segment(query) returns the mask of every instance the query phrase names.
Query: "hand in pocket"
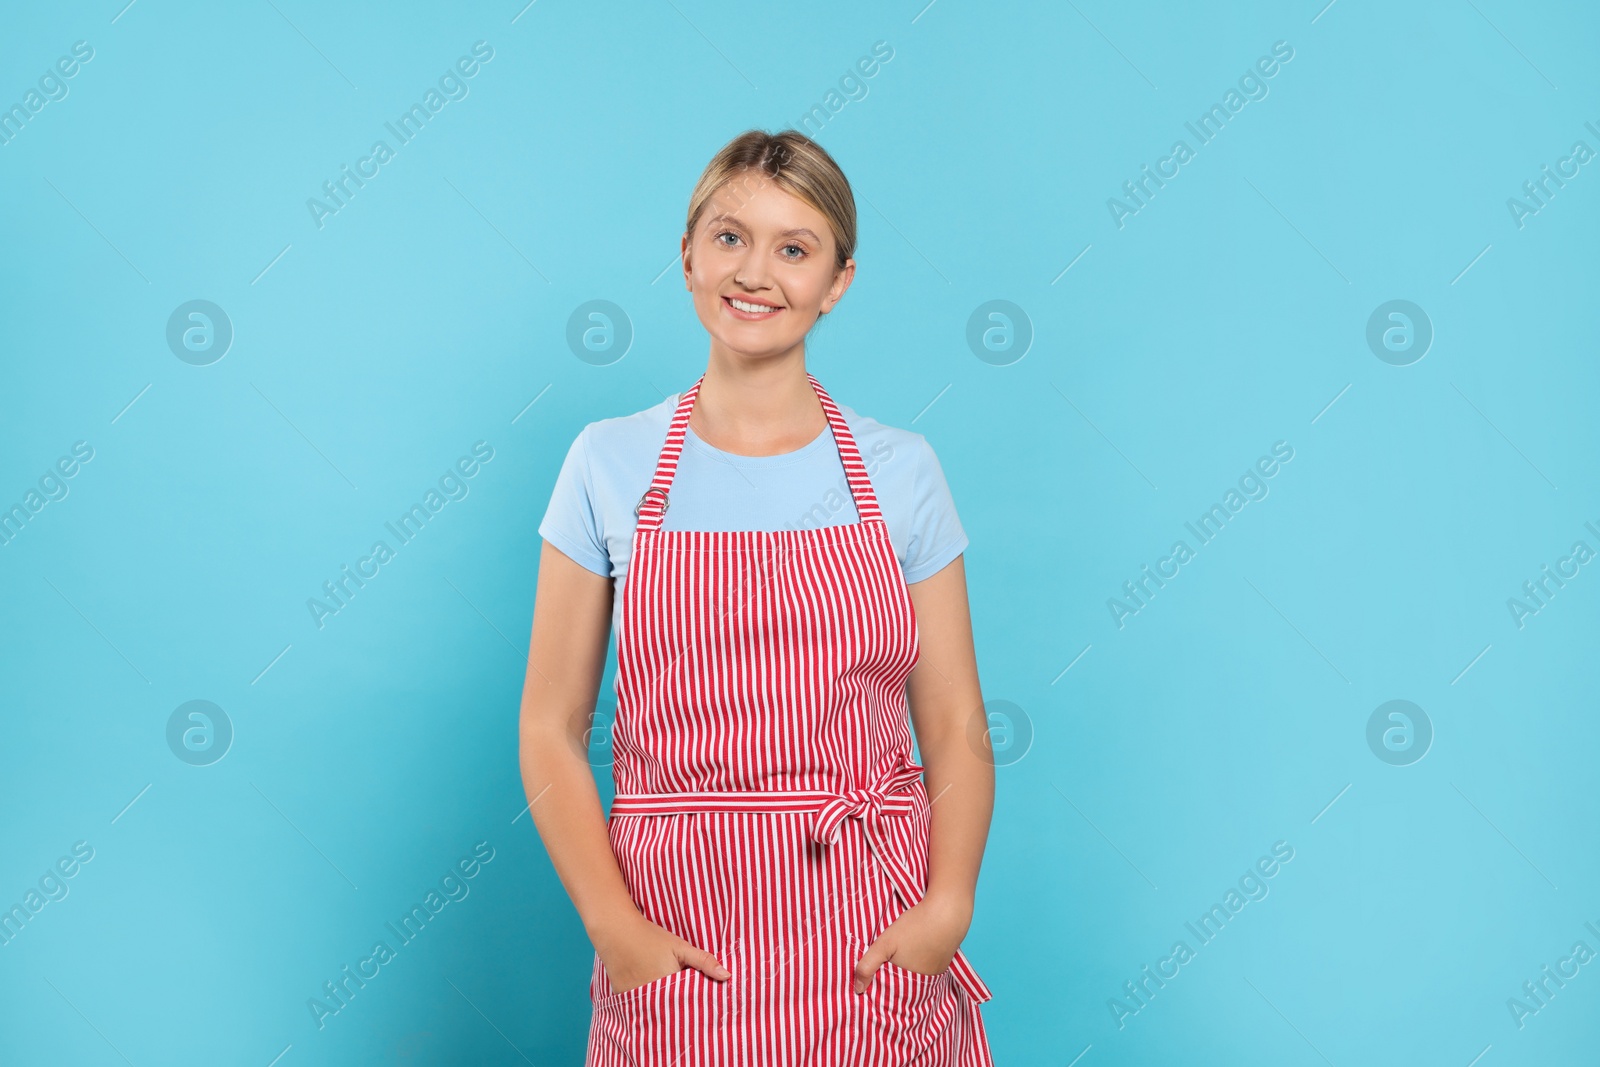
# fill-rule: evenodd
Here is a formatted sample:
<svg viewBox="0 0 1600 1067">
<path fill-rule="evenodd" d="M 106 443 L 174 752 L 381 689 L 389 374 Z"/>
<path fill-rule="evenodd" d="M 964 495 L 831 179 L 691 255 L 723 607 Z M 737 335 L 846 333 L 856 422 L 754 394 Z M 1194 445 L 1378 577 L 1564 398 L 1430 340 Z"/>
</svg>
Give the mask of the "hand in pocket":
<svg viewBox="0 0 1600 1067">
<path fill-rule="evenodd" d="M 926 898 L 896 918 L 869 946 L 855 967 L 854 989 L 858 994 L 865 991 L 882 963 L 889 962 L 902 969 L 927 977 L 936 977 L 948 968 L 970 924 L 971 908 L 950 906 Z"/>
<path fill-rule="evenodd" d="M 731 975 L 710 952 L 701 949 L 636 913 L 625 925 L 596 938 L 595 947 L 610 981 L 612 994 L 620 994 L 671 974 L 685 967 L 691 967 L 718 981 L 726 980 Z"/>
</svg>

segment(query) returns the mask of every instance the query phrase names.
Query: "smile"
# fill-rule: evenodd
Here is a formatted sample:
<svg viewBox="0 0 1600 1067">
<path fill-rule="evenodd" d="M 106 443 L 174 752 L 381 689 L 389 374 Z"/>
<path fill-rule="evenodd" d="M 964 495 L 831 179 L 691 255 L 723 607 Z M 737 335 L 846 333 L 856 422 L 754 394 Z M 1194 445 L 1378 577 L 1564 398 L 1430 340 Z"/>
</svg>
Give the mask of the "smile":
<svg viewBox="0 0 1600 1067">
<path fill-rule="evenodd" d="M 723 297 L 724 303 L 733 310 L 737 317 L 749 320 L 768 317 L 782 310 L 781 308 L 765 304 L 756 303 L 733 297 Z"/>
</svg>

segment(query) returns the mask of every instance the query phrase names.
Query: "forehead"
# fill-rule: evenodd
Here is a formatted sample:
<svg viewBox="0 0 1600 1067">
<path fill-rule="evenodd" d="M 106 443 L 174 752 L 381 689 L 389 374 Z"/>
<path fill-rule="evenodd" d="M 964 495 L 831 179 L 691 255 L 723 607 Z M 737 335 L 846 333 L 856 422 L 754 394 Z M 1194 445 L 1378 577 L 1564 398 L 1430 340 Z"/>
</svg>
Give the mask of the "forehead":
<svg viewBox="0 0 1600 1067">
<path fill-rule="evenodd" d="M 707 220 L 736 221 L 750 228 L 783 229 L 808 226 L 821 235 L 827 228 L 827 218 L 810 204 L 787 191 L 765 174 L 744 173 L 733 176 L 717 189 L 708 202 Z"/>
</svg>

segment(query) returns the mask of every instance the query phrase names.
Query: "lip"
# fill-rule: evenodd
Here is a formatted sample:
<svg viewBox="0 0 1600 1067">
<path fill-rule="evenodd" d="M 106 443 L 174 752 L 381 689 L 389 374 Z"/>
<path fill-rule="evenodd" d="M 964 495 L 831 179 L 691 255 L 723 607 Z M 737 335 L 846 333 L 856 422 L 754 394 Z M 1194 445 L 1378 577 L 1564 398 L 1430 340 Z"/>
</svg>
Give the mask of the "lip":
<svg viewBox="0 0 1600 1067">
<path fill-rule="evenodd" d="M 734 317 L 746 321 L 763 321 L 771 318 L 784 309 L 780 306 L 773 304 L 765 300 L 741 296 L 737 298 L 744 302 L 777 308 L 777 312 L 756 313 L 746 312 L 733 306 L 729 296 L 722 296 L 722 301 L 726 310 Z"/>
</svg>

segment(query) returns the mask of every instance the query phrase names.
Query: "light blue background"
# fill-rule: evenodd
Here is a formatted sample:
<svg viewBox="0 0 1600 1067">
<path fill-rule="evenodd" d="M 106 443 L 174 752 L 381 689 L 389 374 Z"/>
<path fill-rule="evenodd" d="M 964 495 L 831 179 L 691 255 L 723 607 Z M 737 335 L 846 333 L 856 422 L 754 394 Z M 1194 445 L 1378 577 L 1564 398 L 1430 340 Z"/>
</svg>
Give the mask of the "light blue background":
<svg viewBox="0 0 1600 1067">
<path fill-rule="evenodd" d="M 584 422 L 649 406 L 703 370 L 708 341 L 674 272 L 688 192 L 713 151 L 744 128 L 791 126 L 881 39 L 895 54 L 816 134 L 852 178 L 862 216 L 856 287 L 813 338 L 809 366 L 842 403 L 929 436 L 960 506 L 985 696 L 1015 703 L 1034 730 L 1031 750 L 999 770 L 998 802 L 967 952 L 996 995 L 984 1013 L 1000 1064 L 1543 1064 L 1583 1062 L 1600 1040 L 1600 965 L 1590 963 L 1519 1030 L 1505 1003 L 1600 923 L 1595 696 L 1600 577 L 1591 563 L 1520 630 L 1505 603 L 1600 521 L 1595 349 L 1600 163 L 1591 162 L 1520 229 L 1506 202 L 1600 124 L 1599 19 L 1587 5 L 1473 0 L 1410 4 L 820 4 L 749 12 L 694 0 L 619 4 L 317 5 L 297 0 L 210 5 L 111 0 L 10 10 L 0 42 L 0 105 L 16 101 L 78 39 L 95 57 L 0 152 L 1 502 L 9 508 L 78 439 L 96 454 L 0 554 L 5 675 L 0 904 L 14 903 L 80 839 L 96 854 L 0 954 L 0 1062 L 34 1064 L 557 1064 L 581 1060 L 591 949 L 526 814 L 516 757 L 516 715 L 538 563 L 537 523 L 565 448 Z M 457 901 L 319 1031 L 305 1004 L 481 840 L 495 851 Z M 1120 1030 L 1107 1004 L 1278 840 L 1296 849 L 1269 887 Z M 304 206 L 479 39 L 495 58 L 322 229 Z M 321 630 L 305 605 L 479 440 L 495 458 Z M 1120 630 L 1106 604 L 1280 439 L 1295 458 Z M 167 747 L 168 716 L 194 698 L 221 705 L 237 733 L 221 762 L 191 767 Z M 237 334 L 221 361 L 194 367 L 167 348 L 167 317 L 192 298 L 217 302 Z M 1420 304 L 1436 332 L 1424 359 L 1394 367 L 1366 346 L 1367 317 L 1393 298 Z M 1385 764 L 1364 737 L 1373 709 L 1401 697 L 1425 709 L 1436 735 L 1420 763 Z M 968 317 L 993 298 L 1018 304 L 1034 334 L 1023 358 L 998 366 L 967 347 Z M 1209 145 L 1184 131 L 1280 39 L 1295 55 Z M 596 298 L 621 306 L 634 334 L 622 358 L 578 359 L 565 340 L 573 310 Z M 1183 136 L 1196 157 L 1120 229 L 1105 203 Z"/>
</svg>

